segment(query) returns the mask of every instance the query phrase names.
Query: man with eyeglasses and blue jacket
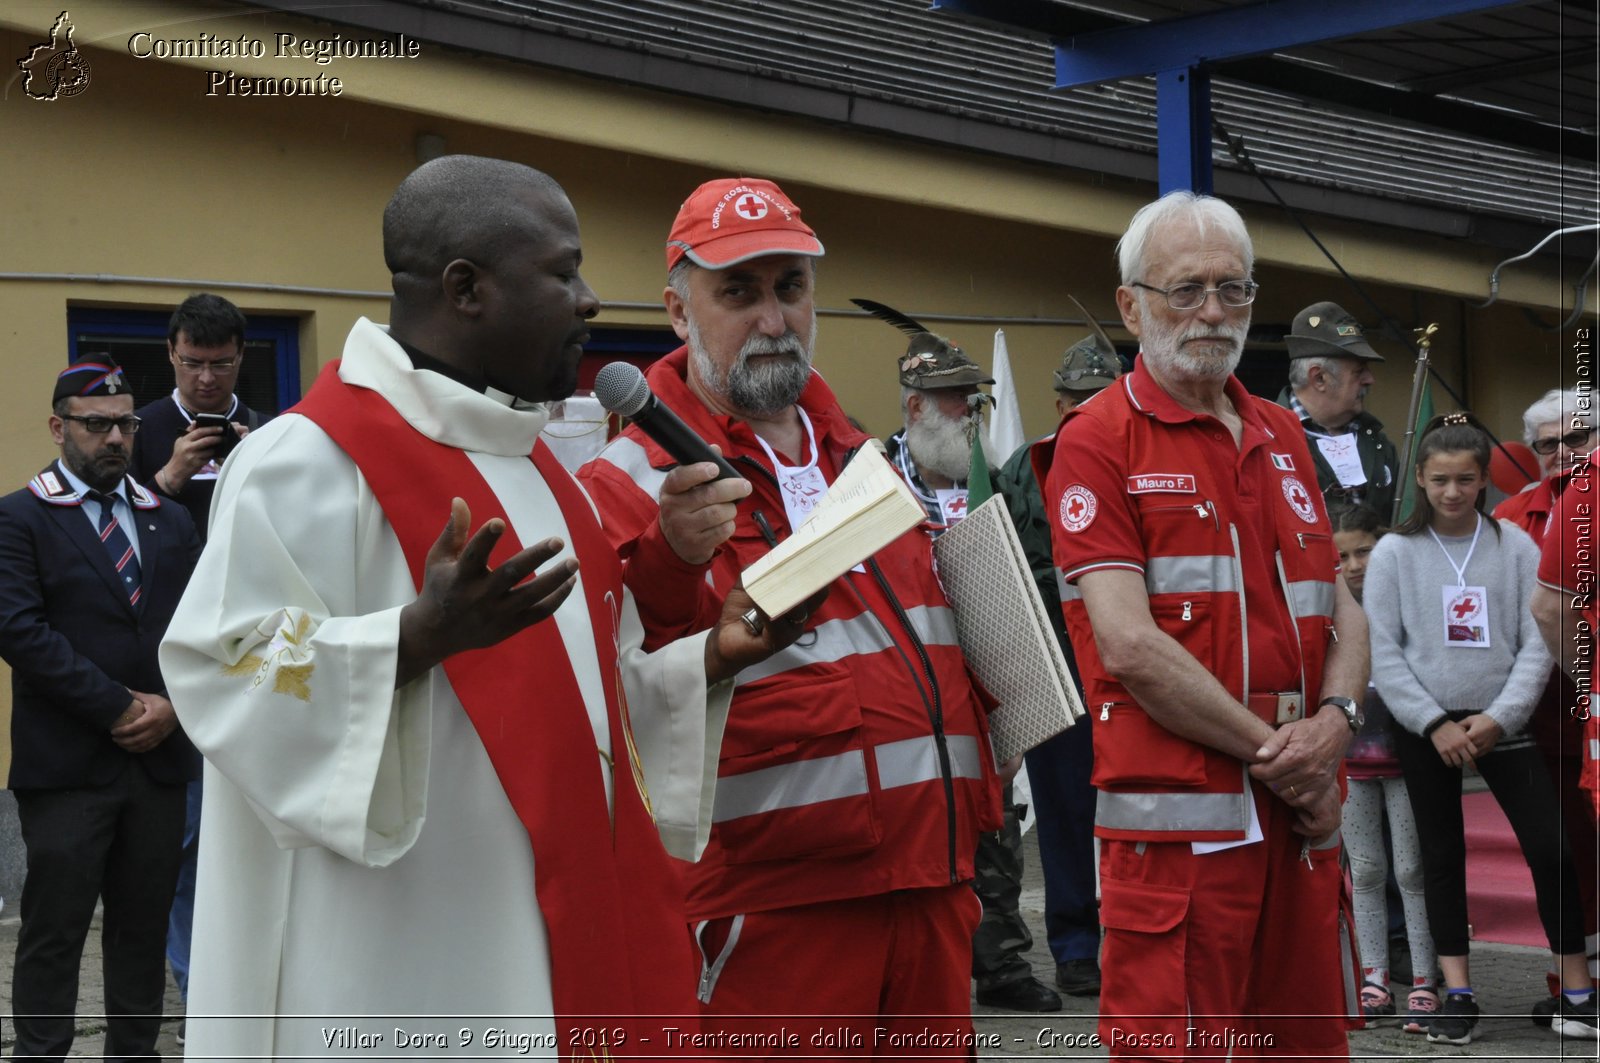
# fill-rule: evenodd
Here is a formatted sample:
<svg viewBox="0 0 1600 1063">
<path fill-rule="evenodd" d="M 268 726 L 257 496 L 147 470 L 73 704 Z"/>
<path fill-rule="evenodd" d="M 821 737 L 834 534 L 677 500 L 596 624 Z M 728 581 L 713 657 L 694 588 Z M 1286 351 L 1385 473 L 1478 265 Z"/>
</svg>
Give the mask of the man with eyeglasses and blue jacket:
<svg viewBox="0 0 1600 1063">
<path fill-rule="evenodd" d="M 102 904 L 107 1058 L 154 1057 L 165 987 L 164 942 L 181 856 L 186 783 L 199 775 L 200 759 L 178 724 L 158 665 L 157 649 L 201 549 L 189 513 L 141 487 L 127 472 L 130 446 L 141 425 L 120 368 L 107 357 L 88 355 L 69 366 L 57 377 L 49 426 L 60 454 L 25 487 L 0 499 L 0 654 L 12 668 L 11 765 L 7 785 L 15 795 L 27 861 L 12 987 L 16 1039 L 13 1059 L 61 1060 L 72 1048 L 82 950 L 98 902 Z"/>
</svg>

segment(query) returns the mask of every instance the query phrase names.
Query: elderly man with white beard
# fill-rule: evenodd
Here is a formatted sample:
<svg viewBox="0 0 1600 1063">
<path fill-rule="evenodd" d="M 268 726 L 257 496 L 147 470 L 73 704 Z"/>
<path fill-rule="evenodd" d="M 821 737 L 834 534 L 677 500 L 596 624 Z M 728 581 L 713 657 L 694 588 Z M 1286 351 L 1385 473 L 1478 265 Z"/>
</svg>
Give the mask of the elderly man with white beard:
<svg viewBox="0 0 1600 1063">
<path fill-rule="evenodd" d="M 1342 580 L 1304 434 L 1291 412 L 1247 392 L 1232 374 L 1241 354 L 1256 291 L 1251 240 L 1237 211 L 1219 199 L 1176 191 L 1138 211 L 1117 247 L 1122 284 L 1115 293 L 1124 324 L 1142 342 L 1135 368 L 1097 398 L 1068 414 L 1054 442 L 1036 454 L 1044 483 L 1065 615 L 1090 704 L 1098 715 L 1093 733 L 1104 943 L 1100 1033 L 1113 1058 L 1178 1059 L 1222 1054 L 1343 1060 L 1356 989 L 1340 901 L 1339 833 L 1342 755 L 1361 718 L 1359 701 L 1367 680 L 1367 626 Z"/>
<path fill-rule="evenodd" d="M 913 529 L 831 584 L 829 597 L 805 620 L 806 636 L 762 665 L 739 673 L 721 752 L 710 843 L 700 863 L 682 865 L 688 920 L 703 959 L 698 991 L 707 1044 L 752 1060 L 793 1055 L 969 1057 L 975 1048 L 967 973 L 979 909 L 969 888 L 978 833 L 999 826 L 998 778 L 983 719 L 988 703 L 967 674 L 949 605 L 933 571 L 930 539 Z M 666 243 L 667 315 L 685 346 L 654 363 L 646 374 L 651 390 L 748 480 L 710 481 L 716 466 L 696 465 L 707 507 L 667 545 L 655 496 L 674 459 L 632 426 L 580 472 L 638 597 L 650 642 L 705 627 L 718 589 L 732 587 L 746 567 L 797 527 L 869 436 L 850 425 L 827 383 L 811 368 L 816 260 L 824 249 L 795 204 L 775 183 L 750 177 L 705 182 L 684 201 Z"/>
<path fill-rule="evenodd" d="M 994 379 L 982 371 L 959 346 L 923 327 L 919 322 L 885 305 L 868 300 L 854 299 L 854 303 L 910 336 L 905 353 L 898 360 L 903 426 L 886 440 L 887 455 L 923 505 L 928 517 L 926 528 L 935 536 L 967 515 L 967 480 L 971 467 L 974 440 L 981 427 L 983 405 L 991 398 L 979 390 L 980 385 L 994 385 Z"/>
</svg>

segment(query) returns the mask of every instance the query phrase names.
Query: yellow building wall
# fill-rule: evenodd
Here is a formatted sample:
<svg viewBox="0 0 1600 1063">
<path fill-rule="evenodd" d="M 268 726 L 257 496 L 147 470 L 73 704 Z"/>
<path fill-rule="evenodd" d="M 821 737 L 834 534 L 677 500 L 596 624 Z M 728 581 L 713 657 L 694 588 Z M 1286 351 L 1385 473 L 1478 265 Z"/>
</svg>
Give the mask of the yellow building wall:
<svg viewBox="0 0 1600 1063">
<path fill-rule="evenodd" d="M 1114 240 L 1153 186 L 933 147 L 456 53 L 424 42 L 418 61 L 338 60 L 325 67 L 287 60 L 144 61 L 128 55 L 127 38 L 141 29 L 162 37 L 329 35 L 334 27 L 226 6 L 165 0 L 96 0 L 72 5 L 77 45 L 92 62 L 92 82 L 83 94 L 47 103 L 27 98 L 14 75 L 0 96 L 0 337 L 0 489 L 16 488 L 55 455 L 45 428 L 52 379 L 65 361 L 68 307 L 103 306 L 168 310 L 190 292 L 222 281 L 245 287 L 219 290 L 248 313 L 299 317 L 302 383 L 337 352 L 357 315 L 386 316 L 387 281 L 381 258 L 380 212 L 395 186 L 418 163 L 417 136 L 442 136 L 448 151 L 499 156 L 541 167 L 567 187 L 582 223 L 588 280 L 611 305 L 598 323 L 662 328 L 663 238 L 681 199 L 705 178 L 741 172 L 777 179 L 798 202 L 829 251 L 820 269 L 818 367 L 868 429 L 885 436 L 899 421 L 895 364 L 903 339 L 886 325 L 851 314 L 850 296 L 872 297 L 910 313 L 1034 319 L 1076 317 L 1069 291 L 1104 321 L 1114 320 Z M 1563 337 L 1539 332 L 1523 318 L 1522 304 L 1551 319 L 1565 292 L 1538 266 L 1508 272 L 1503 306 L 1477 312 L 1496 253 L 1391 229 L 1314 219 L 1312 226 L 1390 316 L 1407 325 L 1437 320 L 1436 363 L 1499 432 L 1518 437 L 1520 409 L 1557 380 L 1568 357 Z M 1247 205 L 1263 285 L 1255 320 L 1286 323 L 1307 303 L 1332 297 L 1369 323 L 1377 319 L 1298 229 L 1277 211 Z M 1084 334 L 1078 325 L 1005 324 L 1027 433 L 1043 433 L 1055 423 L 1049 377 L 1062 350 Z M 205 68 L 222 66 L 261 76 L 339 75 L 347 87 L 342 98 L 206 98 Z M 19 57 L 46 36 L 60 9 L 54 1 L 14 0 L 0 7 L 0 57 Z M 1388 356 L 1370 404 L 1399 440 L 1411 366 L 1398 344 L 1375 341 Z M 987 366 L 995 324 L 975 319 L 934 325 Z M 9 683 L 0 686 L 0 718 L 9 713 Z M 73 275 L 81 279 L 23 279 L 15 275 Z"/>
</svg>

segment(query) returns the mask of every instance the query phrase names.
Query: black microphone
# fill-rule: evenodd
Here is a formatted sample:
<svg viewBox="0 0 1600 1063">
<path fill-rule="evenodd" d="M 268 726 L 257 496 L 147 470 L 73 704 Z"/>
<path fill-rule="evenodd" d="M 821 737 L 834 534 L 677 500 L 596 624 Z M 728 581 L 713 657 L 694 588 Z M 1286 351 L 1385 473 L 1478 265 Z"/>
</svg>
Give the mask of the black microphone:
<svg viewBox="0 0 1600 1063">
<path fill-rule="evenodd" d="M 725 459 L 715 454 L 701 437 L 683 422 L 673 410 L 655 397 L 641 371 L 630 363 L 617 360 L 602 367 L 595 378 L 594 394 L 605 409 L 630 421 L 682 464 L 713 462 L 720 468 L 716 479 L 743 478 Z"/>
</svg>

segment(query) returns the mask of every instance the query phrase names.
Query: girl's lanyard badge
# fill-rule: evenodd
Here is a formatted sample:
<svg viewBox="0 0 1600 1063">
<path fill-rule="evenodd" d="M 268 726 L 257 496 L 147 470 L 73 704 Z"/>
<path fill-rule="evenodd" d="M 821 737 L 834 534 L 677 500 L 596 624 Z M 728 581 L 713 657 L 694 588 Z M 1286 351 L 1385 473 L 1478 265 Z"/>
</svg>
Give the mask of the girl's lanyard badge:
<svg viewBox="0 0 1600 1063">
<path fill-rule="evenodd" d="M 1459 578 L 1456 585 L 1445 585 L 1442 589 L 1444 643 L 1447 647 L 1490 648 L 1487 588 L 1480 586 L 1468 586 L 1465 582 L 1465 573 L 1481 535 L 1483 519 L 1480 515 L 1465 558 L 1458 565 L 1434 530 L 1429 526 L 1428 531 Z"/>
<path fill-rule="evenodd" d="M 819 455 L 811 421 L 803 409 L 796 406 L 805 434 L 806 451 L 811 455 L 808 464 L 792 467 L 783 463 L 768 444 L 757 435 L 756 440 L 771 462 L 777 478 L 784 507 L 791 531 L 799 528 L 828 490 L 828 486 L 818 464 Z"/>
</svg>

